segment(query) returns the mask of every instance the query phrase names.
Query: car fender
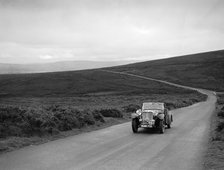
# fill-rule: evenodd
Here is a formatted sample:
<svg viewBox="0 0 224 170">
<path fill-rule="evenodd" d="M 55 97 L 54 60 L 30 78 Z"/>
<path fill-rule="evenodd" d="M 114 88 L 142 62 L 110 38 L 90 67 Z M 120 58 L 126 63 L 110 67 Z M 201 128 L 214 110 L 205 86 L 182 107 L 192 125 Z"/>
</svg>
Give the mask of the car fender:
<svg viewBox="0 0 224 170">
<path fill-rule="evenodd" d="M 131 116 L 132 119 L 138 118 L 140 116 L 136 113 L 132 113 Z"/>
<path fill-rule="evenodd" d="M 172 114 L 170 113 L 168 113 L 166 117 L 168 117 L 166 119 L 166 123 L 169 124 L 171 124 L 173 122 L 172 118 Z"/>
</svg>

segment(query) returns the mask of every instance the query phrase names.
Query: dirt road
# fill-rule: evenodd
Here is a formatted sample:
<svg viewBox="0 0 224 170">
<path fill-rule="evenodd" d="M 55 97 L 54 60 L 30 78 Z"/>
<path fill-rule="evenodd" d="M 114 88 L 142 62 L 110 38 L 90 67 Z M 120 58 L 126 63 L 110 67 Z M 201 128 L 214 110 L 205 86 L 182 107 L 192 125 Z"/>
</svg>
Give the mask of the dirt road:
<svg viewBox="0 0 224 170">
<path fill-rule="evenodd" d="M 100 130 L 82 134 L 58 140 L 37 146 L 31 146 L 15 151 L 0 155 L 0 170 L 62 170 L 85 169 L 117 169 L 168 170 L 192 170 L 190 169 L 199 170 L 203 168 L 203 154 L 206 148 L 210 121 L 210 117 L 215 107 L 216 98 L 213 92 L 205 90 L 199 90 L 199 91 L 208 95 L 208 100 L 188 107 L 179 109 L 172 111 L 174 115 L 174 122 L 171 129 L 166 129 L 165 134 L 160 134 L 147 130 L 142 130 L 137 134 L 133 134 L 131 128 L 131 123 L 125 123 Z M 150 79 L 138 75 L 139 78 Z M 134 75 L 129 74 L 129 76 L 136 76 Z M 164 83 L 170 83 L 161 81 Z"/>
</svg>

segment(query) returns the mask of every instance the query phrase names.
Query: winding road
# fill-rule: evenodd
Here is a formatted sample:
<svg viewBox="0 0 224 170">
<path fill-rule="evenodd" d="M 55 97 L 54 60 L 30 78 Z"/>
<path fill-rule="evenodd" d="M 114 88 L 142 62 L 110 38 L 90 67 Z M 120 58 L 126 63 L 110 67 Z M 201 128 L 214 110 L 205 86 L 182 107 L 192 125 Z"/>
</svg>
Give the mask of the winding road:
<svg viewBox="0 0 224 170">
<path fill-rule="evenodd" d="M 207 101 L 198 103 L 188 107 L 174 110 L 172 112 L 174 116 L 174 122 L 171 129 L 167 129 L 164 134 L 159 134 L 148 130 L 142 129 L 136 134 L 132 133 L 130 122 L 112 126 L 107 128 L 62 139 L 36 146 L 30 146 L 25 148 L 0 155 L 0 170 L 71 170 L 80 169 L 95 170 L 114 169 L 112 170 L 122 169 L 137 170 L 135 169 L 146 170 L 198 170 L 203 169 L 203 156 L 207 146 L 209 132 L 210 118 L 215 108 L 216 97 L 214 93 L 210 91 L 201 89 L 197 89 L 190 87 L 179 85 L 164 81 L 126 73 L 107 71 L 116 74 L 121 74 L 129 76 L 133 76 L 144 79 L 152 80 L 180 87 L 196 90 L 204 94 L 208 95 Z"/>
</svg>

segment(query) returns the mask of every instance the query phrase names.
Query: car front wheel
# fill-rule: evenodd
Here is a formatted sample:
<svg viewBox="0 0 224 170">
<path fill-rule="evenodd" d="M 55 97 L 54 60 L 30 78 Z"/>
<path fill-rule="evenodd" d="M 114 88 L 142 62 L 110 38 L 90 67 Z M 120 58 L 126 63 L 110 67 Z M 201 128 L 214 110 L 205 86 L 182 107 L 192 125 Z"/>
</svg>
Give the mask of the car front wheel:
<svg viewBox="0 0 224 170">
<path fill-rule="evenodd" d="M 169 129 L 171 128 L 171 124 L 170 122 L 167 126 L 168 130 Z"/>
<path fill-rule="evenodd" d="M 165 131 L 165 128 L 163 120 L 162 119 L 159 123 L 159 131 L 162 135 Z"/>
<path fill-rule="evenodd" d="M 132 127 L 133 133 L 137 133 L 138 131 L 138 123 L 137 119 L 132 119 Z"/>
<path fill-rule="evenodd" d="M 167 126 L 170 130 L 171 127 L 171 123 L 173 122 L 173 118 L 172 115 L 171 115 L 169 123 Z"/>
</svg>

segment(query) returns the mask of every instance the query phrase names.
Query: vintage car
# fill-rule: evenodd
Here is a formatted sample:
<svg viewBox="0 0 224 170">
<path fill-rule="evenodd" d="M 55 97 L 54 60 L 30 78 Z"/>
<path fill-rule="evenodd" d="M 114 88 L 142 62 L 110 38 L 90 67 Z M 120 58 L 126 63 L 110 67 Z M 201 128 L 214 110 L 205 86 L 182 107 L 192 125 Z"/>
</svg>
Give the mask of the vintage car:
<svg viewBox="0 0 224 170">
<path fill-rule="evenodd" d="M 142 109 L 137 110 L 136 113 L 132 113 L 131 118 L 132 116 L 132 129 L 134 133 L 136 133 L 138 132 L 138 128 L 154 128 L 158 129 L 160 133 L 164 133 L 165 129 L 165 126 L 167 126 L 167 128 L 171 128 L 171 124 L 173 121 L 173 117 L 171 113 L 165 108 L 164 103 L 154 102 L 147 102 L 142 104 Z"/>
</svg>

